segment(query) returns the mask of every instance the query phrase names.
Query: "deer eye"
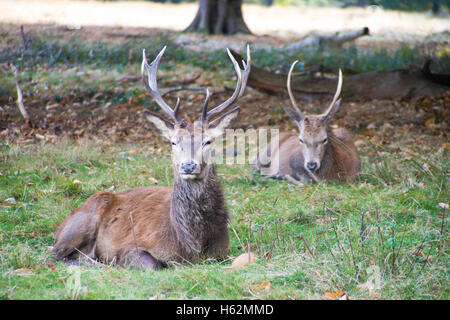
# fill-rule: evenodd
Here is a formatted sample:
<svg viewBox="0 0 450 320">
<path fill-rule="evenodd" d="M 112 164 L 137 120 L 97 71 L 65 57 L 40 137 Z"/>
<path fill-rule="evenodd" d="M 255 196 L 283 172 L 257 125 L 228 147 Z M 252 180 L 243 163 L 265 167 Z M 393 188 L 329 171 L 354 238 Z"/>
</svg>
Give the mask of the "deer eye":
<svg viewBox="0 0 450 320">
<path fill-rule="evenodd" d="M 304 141 L 303 140 L 299 138 L 299 142 L 303 144 L 304 144 Z"/>
<path fill-rule="evenodd" d="M 175 146 L 176 146 L 176 143 L 175 142 L 171 142 L 172 145 Z"/>
<path fill-rule="evenodd" d="M 325 138 L 322 142 L 322 143 L 326 143 L 328 140 L 328 138 Z"/>
<path fill-rule="evenodd" d="M 209 145 L 211 144 L 211 140 L 207 140 L 207 141 L 203 143 L 204 146 Z"/>
</svg>

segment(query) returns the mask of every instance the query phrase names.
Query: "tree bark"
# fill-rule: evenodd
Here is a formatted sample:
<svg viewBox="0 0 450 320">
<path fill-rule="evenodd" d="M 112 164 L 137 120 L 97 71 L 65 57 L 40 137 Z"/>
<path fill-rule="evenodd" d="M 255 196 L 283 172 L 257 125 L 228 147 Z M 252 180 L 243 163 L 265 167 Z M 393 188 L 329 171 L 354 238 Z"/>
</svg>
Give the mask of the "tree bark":
<svg viewBox="0 0 450 320">
<path fill-rule="evenodd" d="M 230 35 L 238 33 L 244 33 L 248 34 L 251 33 L 243 18 L 242 11 L 242 0 L 199 0 L 199 8 L 194 19 L 185 31 L 198 32 L 202 32 L 210 34 L 226 34 Z"/>
</svg>

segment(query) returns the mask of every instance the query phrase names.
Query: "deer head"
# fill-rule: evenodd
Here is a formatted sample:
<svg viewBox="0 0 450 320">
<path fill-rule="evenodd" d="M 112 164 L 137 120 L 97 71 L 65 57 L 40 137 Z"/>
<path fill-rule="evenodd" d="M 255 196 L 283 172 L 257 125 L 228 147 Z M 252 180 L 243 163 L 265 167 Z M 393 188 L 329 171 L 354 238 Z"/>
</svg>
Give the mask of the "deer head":
<svg viewBox="0 0 450 320">
<path fill-rule="evenodd" d="M 250 70 L 250 51 L 247 45 L 247 62 L 242 61 L 243 71 L 233 56 L 227 48 L 228 55 L 234 67 L 237 77 L 237 82 L 235 90 L 230 98 L 212 110 L 208 111 L 208 107 L 210 96 L 210 92 L 206 88 L 206 97 L 203 105 L 201 117 L 193 123 L 187 123 L 185 120 L 178 117 L 178 113 L 180 106 L 179 98 L 173 109 L 163 100 L 157 86 L 157 71 L 162 57 L 166 48 L 165 46 L 155 59 L 150 65 L 147 62 L 144 49 L 143 54 L 143 59 L 141 71 L 144 84 L 154 100 L 171 120 L 169 121 L 154 113 L 146 111 L 147 119 L 152 123 L 159 134 L 169 140 L 172 146 L 172 159 L 175 174 L 186 180 L 194 180 L 204 178 L 208 169 L 212 162 L 212 144 L 216 138 L 224 133 L 225 129 L 231 125 L 239 113 L 240 108 L 236 107 L 230 110 L 229 109 L 244 92 Z"/>
<path fill-rule="evenodd" d="M 297 105 L 291 89 L 291 75 L 297 61 L 295 61 L 291 66 L 289 73 L 288 72 L 287 85 L 288 93 L 294 110 L 283 106 L 284 110 L 292 120 L 296 123 L 299 128 L 299 142 L 302 146 L 301 150 L 303 154 L 305 169 L 312 171 L 318 170 L 321 166 L 321 164 L 329 139 L 328 129 L 330 120 L 338 109 L 341 99 L 338 99 L 340 95 L 342 87 L 342 73 L 339 68 L 339 75 L 337 89 L 332 101 L 325 113 L 317 115 L 307 115 L 305 116 Z"/>
</svg>

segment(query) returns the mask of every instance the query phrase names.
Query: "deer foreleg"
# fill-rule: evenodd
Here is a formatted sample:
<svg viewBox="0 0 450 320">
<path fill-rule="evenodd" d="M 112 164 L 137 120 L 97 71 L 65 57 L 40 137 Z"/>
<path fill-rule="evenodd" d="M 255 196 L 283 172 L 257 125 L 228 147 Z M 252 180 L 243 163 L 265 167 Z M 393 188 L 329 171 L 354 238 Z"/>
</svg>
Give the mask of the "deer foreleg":
<svg viewBox="0 0 450 320">
<path fill-rule="evenodd" d="M 150 254 L 146 251 L 137 248 L 129 251 L 124 254 L 120 259 L 120 264 L 126 267 L 130 267 L 135 268 L 141 270 L 149 269 L 154 270 L 158 270 L 167 267 L 167 264 L 157 259 Z"/>
</svg>

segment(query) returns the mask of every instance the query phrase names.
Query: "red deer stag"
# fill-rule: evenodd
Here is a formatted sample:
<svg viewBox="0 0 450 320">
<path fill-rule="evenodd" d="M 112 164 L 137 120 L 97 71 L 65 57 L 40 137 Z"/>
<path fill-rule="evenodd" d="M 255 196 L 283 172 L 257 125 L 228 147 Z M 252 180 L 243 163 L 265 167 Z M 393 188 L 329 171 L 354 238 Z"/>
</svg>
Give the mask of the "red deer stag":
<svg viewBox="0 0 450 320">
<path fill-rule="evenodd" d="M 178 117 L 179 100 L 173 109 L 163 100 L 157 86 L 157 72 L 165 47 L 149 66 L 143 51 L 142 74 L 143 81 L 147 90 L 171 121 L 166 120 L 154 113 L 146 112 L 147 119 L 151 122 L 158 133 L 169 140 L 172 146 L 172 160 L 174 176 L 174 187 L 140 187 L 116 193 L 100 192 L 93 195 L 67 216 L 57 230 L 53 252 L 56 258 L 71 263 L 84 256 L 92 259 L 140 269 L 158 269 L 166 266 L 168 262 L 194 262 L 201 258 L 222 258 L 226 256 L 229 244 L 228 221 L 229 217 L 220 185 L 217 179 L 215 166 L 212 160 L 212 142 L 229 127 L 240 111 L 240 107 L 230 108 L 244 92 L 250 69 L 250 52 L 247 46 L 247 62 L 243 62 L 243 71 L 228 50 L 228 53 L 237 75 L 237 84 L 234 92 L 230 98 L 208 112 L 209 93 L 207 89 L 201 117 L 193 123 L 189 123 Z"/>
<path fill-rule="evenodd" d="M 294 110 L 283 106 L 284 110 L 299 128 L 299 135 L 286 132 L 281 133 L 272 139 L 278 139 L 278 144 L 272 149 L 270 144 L 260 149 L 253 168 L 256 173 L 279 179 L 283 179 L 296 184 L 321 180 L 331 180 L 352 181 L 358 177 L 361 169 L 360 159 L 352 138 L 348 131 L 344 128 L 330 129 L 329 124 L 330 120 L 338 109 L 341 99 L 338 100 L 342 87 L 342 73 L 340 69 L 337 90 L 331 103 L 325 113 L 318 115 L 304 115 L 297 105 L 291 89 L 291 75 L 297 61 L 295 61 L 290 68 L 287 80 L 288 93 Z"/>
</svg>

